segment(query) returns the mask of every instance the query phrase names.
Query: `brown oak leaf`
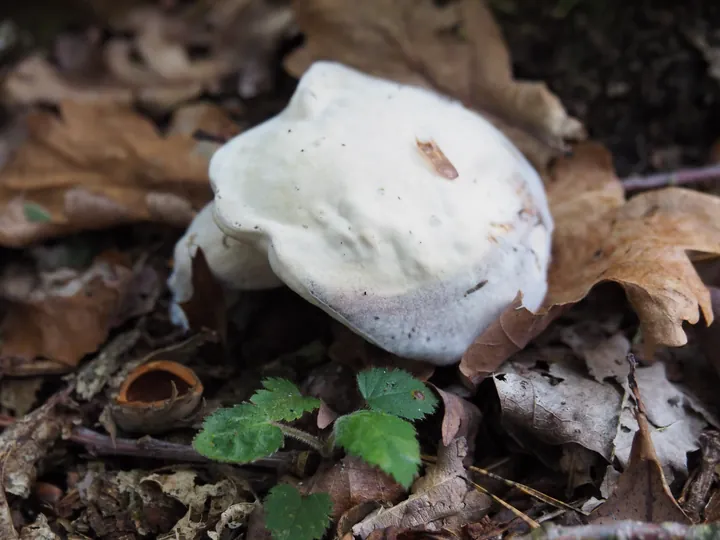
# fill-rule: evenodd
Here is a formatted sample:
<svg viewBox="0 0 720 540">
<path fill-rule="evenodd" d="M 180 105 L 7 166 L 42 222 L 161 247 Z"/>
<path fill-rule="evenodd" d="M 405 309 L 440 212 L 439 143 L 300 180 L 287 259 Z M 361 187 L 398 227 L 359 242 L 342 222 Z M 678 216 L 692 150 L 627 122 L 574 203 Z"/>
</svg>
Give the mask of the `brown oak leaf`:
<svg viewBox="0 0 720 540">
<path fill-rule="evenodd" d="M 293 5 L 297 21 L 306 36 L 306 44 L 289 57 L 286 65 L 292 73 L 299 76 L 316 60 L 335 60 L 376 76 L 431 88 L 461 101 L 469 107 L 481 110 L 508 135 L 537 166 L 544 166 L 556 149 L 564 148 L 565 141 L 582 139 L 586 136 L 582 124 L 568 115 L 558 98 L 541 82 L 518 81 L 513 78 L 510 56 L 500 30 L 487 6 L 480 0 L 463 0 L 441 3 L 430 0 L 367 0 L 360 2 L 349 0 L 294 0 Z"/>
<path fill-rule="evenodd" d="M 0 296 L 6 303 L 5 315 L 0 326 L 0 373 L 12 375 L 26 375 L 68 371 L 79 363 L 83 356 L 96 350 L 106 339 L 111 328 L 125 320 L 117 319 L 131 286 L 133 274 L 130 264 L 114 253 L 108 252 L 97 257 L 91 266 L 82 273 L 67 269 L 40 274 L 38 281 L 32 284 L 23 284 L 24 277 L 7 275 L 0 279 Z"/>
<path fill-rule="evenodd" d="M 466 352 L 460 364 L 461 373 L 475 383 L 497 368 L 502 362 L 540 333 L 562 309 L 583 299 L 596 284 L 608 281 L 620 284 L 638 315 L 645 344 L 651 351 L 656 345 L 681 346 L 688 341 L 682 326 L 683 322 L 698 323 L 701 314 L 709 324 L 713 319 L 709 292 L 695 270 L 690 257 L 693 253 L 720 254 L 720 198 L 681 188 L 670 188 L 642 193 L 625 202 L 622 187 L 614 172 L 609 153 L 598 143 L 585 143 L 576 148 L 574 155 L 560 160 L 550 172 L 548 195 L 555 224 L 552 261 L 549 273 L 549 289 L 543 306 L 536 315 L 523 309 L 518 301 L 507 309 L 495 324 L 486 330 Z"/>
<path fill-rule="evenodd" d="M 187 135 L 175 134 L 163 137 L 149 120 L 122 104 L 62 102 L 58 115 L 42 111 L 32 113 L 27 120 L 29 138 L 15 153 L 0 173 L 0 245 L 19 247 L 43 239 L 82 230 L 95 229 L 136 221 L 158 221 L 180 226 L 186 225 L 211 196 L 207 173 L 208 158 L 197 150 L 197 142 Z"/>
<path fill-rule="evenodd" d="M 661 464 L 654 447 L 647 418 L 633 371 L 631 371 L 629 382 L 637 404 L 636 416 L 639 428 L 634 437 L 628 467 L 619 478 L 617 488 L 611 496 L 591 514 L 590 522 L 596 524 L 606 524 L 624 520 L 644 521 L 650 523 L 658 523 L 671 522 L 688 524 L 689 520 L 674 498 L 666 482 Z"/>
</svg>

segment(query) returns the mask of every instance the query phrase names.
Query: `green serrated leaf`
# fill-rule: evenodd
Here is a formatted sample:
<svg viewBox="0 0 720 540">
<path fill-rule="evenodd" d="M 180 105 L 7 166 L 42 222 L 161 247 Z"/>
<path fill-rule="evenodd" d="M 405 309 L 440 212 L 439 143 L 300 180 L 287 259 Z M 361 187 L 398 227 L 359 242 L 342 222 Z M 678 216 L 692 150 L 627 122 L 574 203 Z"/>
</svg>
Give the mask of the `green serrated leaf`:
<svg viewBox="0 0 720 540">
<path fill-rule="evenodd" d="M 271 531 L 274 540 L 316 540 L 322 537 L 329 524 L 329 518 L 332 507 L 331 497 L 325 493 L 315 493 L 303 497 L 295 487 L 285 484 L 279 484 L 272 488 L 264 502 L 265 521 L 267 529 Z"/>
<path fill-rule="evenodd" d="M 26 219 L 32 223 L 47 223 L 52 221 L 52 216 L 45 208 L 34 202 L 27 201 L 23 203 L 23 212 Z"/>
<path fill-rule="evenodd" d="M 420 450 L 415 430 L 412 424 L 396 416 L 378 411 L 360 411 L 339 418 L 335 423 L 335 444 L 344 448 L 348 452 L 361 458 L 368 463 L 377 466 L 405 487 L 409 487 L 417 473 L 420 462 Z"/>
<path fill-rule="evenodd" d="M 232 408 L 220 409 L 205 419 L 202 430 L 197 434 L 193 442 L 194 448 L 201 454 L 211 459 L 229 462 L 246 463 L 272 454 L 281 448 L 284 440 L 282 431 L 276 426 L 271 424 L 271 420 L 259 408 L 247 403 L 243 403 Z"/>
<path fill-rule="evenodd" d="M 303 396 L 295 384 L 286 379 L 278 378 L 268 378 L 263 381 L 264 390 L 259 390 L 251 397 L 250 401 L 263 410 L 272 421 L 290 421 L 298 419 L 305 413 L 317 409 L 320 405 L 320 399 Z"/>
<path fill-rule="evenodd" d="M 420 419 L 434 411 L 439 401 L 427 386 L 407 372 L 399 369 L 391 370 L 383 368 L 374 368 L 362 372 L 357 375 L 358 386 L 369 407 L 374 410 L 384 412 L 412 420 Z"/>
</svg>

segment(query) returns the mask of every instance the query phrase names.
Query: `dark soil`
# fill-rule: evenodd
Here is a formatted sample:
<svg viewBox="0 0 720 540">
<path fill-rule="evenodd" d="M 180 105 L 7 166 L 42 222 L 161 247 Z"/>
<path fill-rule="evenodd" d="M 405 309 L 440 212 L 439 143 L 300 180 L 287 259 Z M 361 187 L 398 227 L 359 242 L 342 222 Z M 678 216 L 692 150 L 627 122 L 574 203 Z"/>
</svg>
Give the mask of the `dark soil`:
<svg viewBox="0 0 720 540">
<path fill-rule="evenodd" d="M 516 74 L 519 78 L 546 81 L 572 113 L 586 123 L 592 137 L 605 143 L 613 153 L 620 176 L 708 163 L 711 146 L 720 135 L 720 82 L 709 75 L 708 64 L 689 36 L 698 34 L 720 50 L 720 2 L 698 0 L 679 2 L 663 0 L 537 0 L 529 3 L 516 0 L 491 0 L 511 50 Z"/>
</svg>

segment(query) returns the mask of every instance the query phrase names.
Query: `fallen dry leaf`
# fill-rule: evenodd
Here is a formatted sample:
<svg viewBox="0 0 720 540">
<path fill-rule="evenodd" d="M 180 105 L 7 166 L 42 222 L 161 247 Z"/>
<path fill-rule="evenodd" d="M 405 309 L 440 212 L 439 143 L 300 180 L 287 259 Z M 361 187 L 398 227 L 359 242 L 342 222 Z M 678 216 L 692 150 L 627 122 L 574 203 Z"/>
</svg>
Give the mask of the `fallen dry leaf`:
<svg viewBox="0 0 720 540">
<path fill-rule="evenodd" d="M 167 131 L 167 135 L 183 135 L 191 138 L 196 132 L 211 134 L 221 141 L 228 140 L 241 132 L 241 127 L 228 116 L 224 109 L 210 102 L 197 102 L 180 107 L 174 111 L 171 122 Z"/>
<path fill-rule="evenodd" d="M 195 253 L 191 258 L 192 289 L 194 292 L 191 298 L 186 302 L 179 304 L 188 322 L 189 328 L 195 331 L 207 330 L 216 333 L 223 345 L 227 342 L 227 312 L 223 288 L 212 272 L 201 247 L 197 246 Z"/>
<path fill-rule="evenodd" d="M 554 306 L 546 313 L 539 312 L 535 314 L 522 307 L 522 298 L 520 294 L 514 301 L 473 343 L 465 352 L 459 365 L 460 373 L 466 377 L 471 385 L 477 385 L 502 365 L 510 356 L 526 347 L 532 339 L 545 330 L 555 317 L 562 312 L 562 307 Z"/>
<path fill-rule="evenodd" d="M 441 429 L 443 445 L 449 446 L 453 439 L 457 437 L 462 437 L 467 441 L 471 455 L 474 448 L 474 442 L 477 435 L 482 416 L 480 409 L 472 403 L 451 392 L 443 390 L 432 384 L 431 385 L 441 398 L 444 410 Z"/>
<path fill-rule="evenodd" d="M 179 226 L 186 226 L 211 196 L 207 173 L 208 158 L 196 151 L 197 143 L 190 137 L 182 135 L 161 136 L 153 124 L 127 106 L 115 104 L 62 102 L 59 117 L 49 112 L 36 112 L 27 117 L 29 138 L 15 153 L 0 173 L 0 246 L 21 247 L 36 241 L 81 230 L 96 229 L 137 221 L 157 221 Z"/>
<path fill-rule="evenodd" d="M 0 463 L 2 463 L 2 489 L 6 492 L 25 498 L 29 496 L 37 474 L 36 463 L 48 454 L 51 448 L 62 435 L 71 428 L 74 420 L 73 416 L 66 411 L 59 410 L 64 405 L 70 405 L 68 388 L 51 396 L 42 406 L 6 428 L 0 436 Z"/>
<path fill-rule="evenodd" d="M 112 375 L 122 364 L 122 360 L 126 360 L 126 354 L 133 349 L 142 336 L 140 329 L 135 328 L 125 332 L 118 334 L 106 343 L 95 357 L 80 367 L 75 376 L 75 395 L 83 401 L 89 401 L 103 389 Z"/>
<path fill-rule="evenodd" d="M 283 37 L 289 34 L 292 23 L 292 14 L 288 6 L 262 0 L 218 2 L 211 6 L 190 6 L 185 10 L 169 10 L 147 5 L 134 6 L 109 16 L 107 24 L 110 35 L 108 39 L 100 39 L 96 28 L 80 34 L 81 40 L 58 37 L 54 49 L 56 66 L 39 54 L 26 59 L 11 69 L 4 81 L 2 89 L 5 99 L 13 104 L 57 103 L 64 100 L 91 102 L 139 103 L 147 107 L 164 112 L 205 92 L 218 92 L 223 78 L 236 73 L 242 97 L 250 97 L 267 88 L 272 81 L 272 59 Z M 190 51 L 201 47 L 206 53 L 199 57 Z"/>
<path fill-rule="evenodd" d="M 548 188 L 551 211 L 555 220 L 553 258 L 549 273 L 549 288 L 543 308 L 535 315 L 520 307 L 518 302 L 508 308 L 496 323 L 483 333 L 466 352 L 460 364 L 460 371 L 475 384 L 541 332 L 564 308 L 582 300 L 597 283 L 612 281 L 620 284 L 639 317 L 643 338 L 648 350 L 659 344 L 671 346 L 685 345 L 687 338 L 682 326 L 684 322 L 697 323 L 702 313 L 706 321 L 712 321 L 710 295 L 693 266 L 689 254 L 696 252 L 715 255 L 720 253 L 720 198 L 681 188 L 672 188 L 642 193 L 624 203 L 622 186 L 614 173 L 609 153 L 598 144 L 586 143 L 577 147 L 573 156 L 562 158 L 552 170 Z"/>
<path fill-rule="evenodd" d="M 76 366 L 85 355 L 95 351 L 106 339 L 113 325 L 123 322 L 117 316 L 122 307 L 132 276 L 132 270 L 117 254 L 108 252 L 97 257 L 90 267 L 81 273 L 68 269 L 40 273 L 38 282 L 22 288 L 21 283 L 27 279 L 27 275 L 19 276 L 6 275 L 0 282 L 0 297 L 4 298 L 7 304 L 6 314 L 0 325 L 0 371 L 10 375 L 25 375 L 67 371 Z"/>
<path fill-rule="evenodd" d="M 462 461 L 467 455 L 467 444 L 464 438 L 457 438 L 448 446 L 440 445 L 436 464 L 429 467 L 425 475 L 416 481 L 413 487 L 413 493 L 408 499 L 389 509 L 381 509 L 372 513 L 352 528 L 352 533 L 365 539 L 375 530 L 396 527 L 400 529 L 416 528 L 427 531 L 459 530 L 464 524 L 477 521 L 487 514 L 491 503 L 490 498 L 468 484 L 468 476 Z"/>
<path fill-rule="evenodd" d="M 25 377 L 21 378 L 3 378 L 0 382 L 0 405 L 3 409 L 12 411 L 14 416 L 21 417 L 31 411 L 37 399 L 37 395 L 44 382 L 44 378 L 40 377 Z"/>
<path fill-rule="evenodd" d="M 689 520 L 673 497 L 663 475 L 663 471 L 653 445 L 648 421 L 632 371 L 629 379 L 631 388 L 637 402 L 637 420 L 639 428 L 634 437 L 629 465 L 620 477 L 616 490 L 605 503 L 601 505 L 591 514 L 590 522 L 594 524 L 605 524 L 623 520 L 633 520 L 654 523 L 672 522 L 688 524 Z"/>
<path fill-rule="evenodd" d="M 446 533 L 431 534 L 427 532 L 392 526 L 384 529 L 373 531 L 367 538 L 367 540 L 444 540 L 458 536 L 456 534 Z M 343 538 L 343 540 L 351 540 L 348 538 Z"/>
<path fill-rule="evenodd" d="M 293 36 L 297 33 L 294 22 L 294 14 L 288 3 L 264 0 L 231 0 L 229 1 L 213 2 L 207 15 L 206 20 L 212 28 L 216 46 L 222 50 L 233 51 L 233 67 L 237 73 L 237 92 L 244 99 L 255 97 L 263 92 L 273 90 L 275 57 L 282 39 Z"/>
<path fill-rule="evenodd" d="M 330 468 L 320 471 L 307 481 L 303 483 L 303 493 L 328 493 L 332 499 L 333 507 L 331 515 L 332 519 L 336 520 L 350 509 L 360 504 L 370 501 L 375 501 L 386 504 L 396 504 L 405 497 L 406 491 L 401 485 L 395 482 L 387 474 L 355 457 L 347 456 Z"/>
<path fill-rule="evenodd" d="M 224 537 L 231 536 L 232 532 L 237 529 L 248 521 L 250 515 L 257 505 L 254 503 L 245 502 L 233 504 L 223 511 L 215 527 L 215 531 L 206 531 L 211 540 L 219 540 Z"/>
<path fill-rule="evenodd" d="M 250 499 L 250 494 L 244 490 L 248 486 L 240 486 L 235 483 L 232 478 L 223 478 L 214 483 L 202 483 L 198 473 L 187 469 L 178 469 L 167 474 L 159 473 L 152 473 L 139 481 L 140 485 L 153 485 L 157 487 L 166 495 L 178 501 L 187 508 L 187 513 L 165 534 L 158 536 L 158 539 L 195 538 L 215 525 L 220 518 L 222 513 L 232 505 L 237 503 L 246 502 Z"/>
<path fill-rule="evenodd" d="M 547 356 L 527 351 L 517 355 L 503 365 L 502 372 L 495 375 L 493 380 L 501 406 L 503 423 L 510 434 L 521 440 L 524 432 L 550 445 L 574 443 L 597 453 L 610 463 L 614 452 L 613 441 L 617 432 L 623 396 L 614 385 L 600 383 L 584 375 L 581 364 L 570 354 L 558 354 L 559 358 L 553 361 Z"/>
<path fill-rule="evenodd" d="M 679 501 L 684 511 L 694 523 L 702 522 L 703 513 L 706 520 L 710 513 L 710 491 L 715 481 L 717 467 L 720 462 L 720 434 L 716 431 L 708 431 L 701 434 L 699 438 L 699 443 L 702 450 L 702 459 L 700 465 L 684 489 Z"/>
<path fill-rule="evenodd" d="M 720 489 L 716 489 L 710 497 L 708 502 L 705 508 L 705 523 L 717 523 L 720 519 Z"/>
<path fill-rule="evenodd" d="M 332 424 L 339 417 L 338 413 L 331 408 L 323 401 L 321 401 L 321 404 L 318 410 L 316 422 L 318 429 L 323 430 Z"/>
<path fill-rule="evenodd" d="M 568 115 L 557 97 L 548 90 L 544 83 L 518 81 L 513 78 L 510 57 L 499 28 L 485 3 L 479 0 L 463 0 L 441 3 L 428 0 L 368 0 L 361 2 L 349 0 L 294 0 L 293 5 L 297 21 L 306 38 L 304 46 L 291 54 L 286 62 L 288 69 L 298 77 L 316 60 L 335 60 L 371 74 L 400 82 L 425 86 L 462 101 L 468 106 L 493 115 L 492 119 L 537 166 L 543 167 L 553 154 L 553 149 L 563 148 L 566 140 L 583 139 L 585 134 L 581 123 Z"/>
<path fill-rule="evenodd" d="M 620 382 L 625 380 L 629 369 L 626 359 L 631 347 L 630 341 L 621 333 L 617 331 L 608 335 L 603 330 L 598 323 L 594 320 L 583 321 L 560 330 L 560 340 L 571 348 L 576 356 L 584 360 L 590 374 L 596 381 L 601 382 L 608 378 L 613 378 Z"/>
<path fill-rule="evenodd" d="M 36 103 L 51 102 L 57 103 L 68 100 L 80 102 L 131 103 L 134 98 L 131 88 L 114 86 L 100 83 L 92 84 L 76 82 L 67 79 L 60 75 L 50 62 L 40 55 L 36 53 L 16 64 L 4 80 L 2 91 L 3 97 L 8 103 L 16 105 L 24 105 Z"/>
<path fill-rule="evenodd" d="M 351 508 L 336 520 L 336 525 L 335 529 L 336 535 L 336 539 L 347 540 L 354 540 L 355 538 L 351 532 L 353 526 L 358 523 L 368 515 L 382 506 L 379 502 L 368 501 L 359 504 Z"/>
<path fill-rule="evenodd" d="M 690 389 L 681 390 L 681 387 L 668 380 L 666 365 L 662 362 L 657 362 L 651 366 L 639 367 L 635 370 L 635 380 L 643 396 L 644 414 L 650 424 L 649 432 L 655 453 L 658 457 L 666 478 L 672 481 L 676 474 L 684 478 L 688 473 L 688 464 L 687 455 L 699 448 L 699 436 L 708 425 L 706 418 L 711 420 L 711 416 L 704 411 L 700 405 L 701 401 L 693 396 Z M 633 405 L 625 403 L 620 418 L 620 427 L 614 441 L 616 456 L 621 466 L 626 467 L 631 457 L 631 450 L 638 425 Z"/>
<path fill-rule="evenodd" d="M 47 517 L 43 514 L 39 514 L 33 523 L 30 524 L 23 527 L 20 536 L 20 540 L 60 540 L 60 537 L 51 528 L 48 522 Z"/>
<path fill-rule="evenodd" d="M 0 533 L 4 539 L 11 540 L 18 540 L 19 536 L 14 526 L 12 513 L 7 500 L 4 489 L 0 489 Z"/>
<path fill-rule="evenodd" d="M 169 530 L 182 518 L 186 511 L 185 507 L 170 495 L 162 492 L 154 482 L 141 482 L 149 473 L 138 468 L 126 471 L 106 471 L 89 468 L 80 480 L 75 491 L 78 500 L 77 508 L 80 512 L 79 522 L 85 522 L 89 527 L 89 534 L 95 538 L 129 537 L 148 536 L 158 538 Z"/>
<path fill-rule="evenodd" d="M 578 359 L 566 349 L 546 347 L 539 351 L 529 350 L 519 353 L 505 363 L 493 379 L 501 408 L 504 427 L 514 439 L 541 458 L 555 460 L 538 441 L 548 445 L 562 445 L 563 461 L 579 480 L 583 471 L 588 472 L 593 456 L 572 447 L 578 445 L 603 457 L 605 463 L 618 462 L 622 468 L 627 466 L 635 433 L 638 429 L 633 406 L 625 400 L 620 387 L 626 381 L 613 378 L 599 381 L 588 374 Z M 644 395 L 645 413 L 651 424 L 650 433 L 659 460 L 667 477 L 686 477 L 688 472 L 687 454 L 698 449 L 698 437 L 710 421 L 696 396 L 667 380 L 664 363 L 658 362 L 654 365 L 636 368 L 636 380 Z M 614 469 L 610 468 L 605 481 L 613 481 Z"/>
</svg>

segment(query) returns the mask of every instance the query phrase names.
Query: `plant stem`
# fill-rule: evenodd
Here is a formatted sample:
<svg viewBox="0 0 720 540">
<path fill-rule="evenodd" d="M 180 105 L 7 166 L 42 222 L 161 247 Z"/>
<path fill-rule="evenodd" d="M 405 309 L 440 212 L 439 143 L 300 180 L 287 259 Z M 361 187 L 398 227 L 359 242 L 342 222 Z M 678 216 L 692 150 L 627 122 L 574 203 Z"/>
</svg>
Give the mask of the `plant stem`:
<svg viewBox="0 0 720 540">
<path fill-rule="evenodd" d="M 272 422 L 272 424 L 281 429 L 284 435 L 302 442 L 315 450 L 324 457 L 328 456 L 326 445 L 320 438 L 316 437 L 305 431 L 277 422 Z"/>
</svg>

